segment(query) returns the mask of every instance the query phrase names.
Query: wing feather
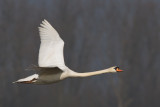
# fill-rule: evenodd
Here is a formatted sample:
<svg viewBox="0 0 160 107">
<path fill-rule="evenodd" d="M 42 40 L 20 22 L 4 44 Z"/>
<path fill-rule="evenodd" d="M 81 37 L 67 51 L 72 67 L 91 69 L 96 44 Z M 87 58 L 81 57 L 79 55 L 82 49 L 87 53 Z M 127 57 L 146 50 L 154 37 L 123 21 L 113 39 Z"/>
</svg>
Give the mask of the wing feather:
<svg viewBox="0 0 160 107">
<path fill-rule="evenodd" d="M 39 56 L 38 63 L 40 67 L 56 67 L 65 66 L 63 54 L 64 41 L 62 40 L 56 30 L 50 25 L 48 21 L 44 20 L 40 25 L 39 30 L 40 38 L 41 42 L 39 52 Z"/>
</svg>

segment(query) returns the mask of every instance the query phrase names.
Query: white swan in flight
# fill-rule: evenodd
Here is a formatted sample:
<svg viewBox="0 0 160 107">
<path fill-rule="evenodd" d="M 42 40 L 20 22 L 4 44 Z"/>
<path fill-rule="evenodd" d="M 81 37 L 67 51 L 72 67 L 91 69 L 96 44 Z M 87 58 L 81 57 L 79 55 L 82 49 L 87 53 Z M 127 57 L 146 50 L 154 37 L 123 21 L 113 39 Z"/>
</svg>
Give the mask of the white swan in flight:
<svg viewBox="0 0 160 107">
<path fill-rule="evenodd" d="M 37 71 L 38 71 L 37 73 L 22 79 L 20 79 L 12 83 L 22 83 L 41 84 L 48 84 L 57 82 L 66 79 L 64 78 L 75 77 L 86 77 L 100 74 L 114 72 L 120 72 L 124 70 L 120 70 L 119 67 L 115 66 L 111 67 L 107 69 L 92 72 L 80 73 L 76 72 L 68 68 L 65 64 L 63 54 L 64 41 L 62 40 L 56 30 L 50 25 L 48 21 L 44 20 L 40 25 L 39 30 L 41 43 L 40 46 L 38 64 L 39 66 L 33 68 Z"/>
</svg>

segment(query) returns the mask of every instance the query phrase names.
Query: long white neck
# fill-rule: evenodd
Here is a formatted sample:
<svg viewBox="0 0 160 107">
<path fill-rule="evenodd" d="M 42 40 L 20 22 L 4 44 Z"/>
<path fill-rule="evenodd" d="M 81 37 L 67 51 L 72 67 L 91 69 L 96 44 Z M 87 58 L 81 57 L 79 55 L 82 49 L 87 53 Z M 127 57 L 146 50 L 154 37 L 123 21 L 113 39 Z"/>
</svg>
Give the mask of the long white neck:
<svg viewBox="0 0 160 107">
<path fill-rule="evenodd" d="M 117 72 L 116 71 L 111 69 L 111 68 L 108 69 L 106 69 L 92 72 L 80 73 L 76 72 L 72 72 L 71 77 L 85 77 L 97 75 L 105 73 Z"/>
</svg>

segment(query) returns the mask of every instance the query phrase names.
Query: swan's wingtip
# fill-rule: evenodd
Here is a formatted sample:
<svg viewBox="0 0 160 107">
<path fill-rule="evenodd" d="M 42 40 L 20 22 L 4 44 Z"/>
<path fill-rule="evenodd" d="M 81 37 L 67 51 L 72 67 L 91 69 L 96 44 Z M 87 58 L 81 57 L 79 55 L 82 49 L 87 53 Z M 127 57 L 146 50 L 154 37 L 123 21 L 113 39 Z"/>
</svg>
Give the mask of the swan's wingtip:
<svg viewBox="0 0 160 107">
<path fill-rule="evenodd" d="M 41 22 L 43 23 L 47 23 L 49 22 L 45 19 Z"/>
</svg>

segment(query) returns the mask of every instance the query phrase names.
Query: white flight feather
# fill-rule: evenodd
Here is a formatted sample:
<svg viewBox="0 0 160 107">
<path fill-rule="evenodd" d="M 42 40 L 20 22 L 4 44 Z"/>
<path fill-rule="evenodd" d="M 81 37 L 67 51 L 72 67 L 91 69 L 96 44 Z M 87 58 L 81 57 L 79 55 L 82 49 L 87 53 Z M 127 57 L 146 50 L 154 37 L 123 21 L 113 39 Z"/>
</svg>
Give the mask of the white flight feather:
<svg viewBox="0 0 160 107">
<path fill-rule="evenodd" d="M 62 40 L 56 30 L 45 20 L 44 21 L 43 20 L 40 28 L 39 26 L 39 30 L 41 42 L 39 52 L 39 58 L 38 63 L 40 67 L 60 67 L 60 68 L 65 66 L 63 54 L 64 41 Z"/>
<path fill-rule="evenodd" d="M 25 78 L 20 79 L 12 83 L 21 82 L 28 81 L 32 81 L 34 79 L 38 79 L 39 75 L 38 74 L 34 74 Z"/>
</svg>

